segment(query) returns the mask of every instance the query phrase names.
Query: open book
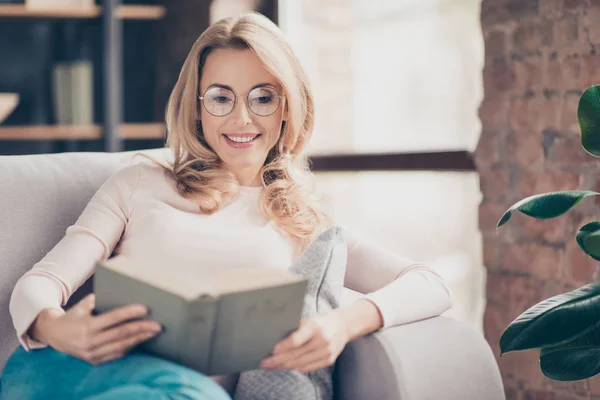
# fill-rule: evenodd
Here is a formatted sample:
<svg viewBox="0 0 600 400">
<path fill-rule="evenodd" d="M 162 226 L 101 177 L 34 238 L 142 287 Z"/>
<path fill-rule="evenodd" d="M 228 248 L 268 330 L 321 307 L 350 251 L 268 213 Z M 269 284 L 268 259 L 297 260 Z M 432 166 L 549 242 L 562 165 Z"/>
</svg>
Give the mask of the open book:
<svg viewBox="0 0 600 400">
<path fill-rule="evenodd" d="M 123 305 L 135 303 L 145 304 L 150 310 L 148 318 L 155 320 L 163 325 L 164 331 L 156 337 L 140 345 L 139 349 L 183 365 L 209 375 L 217 375 L 235 373 L 258 368 L 260 361 L 268 356 L 277 343 L 299 327 L 307 283 L 303 277 L 292 274 L 285 269 L 263 268 L 242 268 L 225 271 L 202 280 L 180 275 L 168 268 L 158 270 L 133 264 L 124 256 L 117 256 L 104 262 L 97 263 L 94 281 L 94 290 L 96 297 L 96 312 L 103 312 Z"/>
</svg>

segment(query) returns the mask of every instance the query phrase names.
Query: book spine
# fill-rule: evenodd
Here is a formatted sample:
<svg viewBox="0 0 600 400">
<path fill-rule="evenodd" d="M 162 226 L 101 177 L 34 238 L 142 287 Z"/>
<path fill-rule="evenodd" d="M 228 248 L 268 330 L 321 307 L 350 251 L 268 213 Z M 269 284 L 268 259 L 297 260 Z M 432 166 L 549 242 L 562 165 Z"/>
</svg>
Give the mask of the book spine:
<svg viewBox="0 0 600 400">
<path fill-rule="evenodd" d="M 93 123 L 93 67 L 91 62 L 86 60 L 73 62 L 69 67 L 71 112 L 70 118 L 72 124 L 83 125 L 88 125 Z"/>
<path fill-rule="evenodd" d="M 61 125 L 69 124 L 72 122 L 71 117 L 71 107 L 72 103 L 71 98 L 71 90 L 70 65 L 65 63 L 58 63 L 53 66 L 52 74 L 53 86 L 54 108 L 55 113 L 54 118 L 57 123 Z"/>
</svg>

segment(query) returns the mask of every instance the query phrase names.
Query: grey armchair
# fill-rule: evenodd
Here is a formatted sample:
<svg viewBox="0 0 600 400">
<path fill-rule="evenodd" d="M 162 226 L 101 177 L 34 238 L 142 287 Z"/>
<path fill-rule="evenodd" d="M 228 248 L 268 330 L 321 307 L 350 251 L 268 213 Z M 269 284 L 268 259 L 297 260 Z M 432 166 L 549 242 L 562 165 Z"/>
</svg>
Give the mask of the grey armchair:
<svg viewBox="0 0 600 400">
<path fill-rule="evenodd" d="M 444 317 L 438 317 L 406 325 L 390 328 L 361 338 L 349 343 L 337 361 L 335 380 L 337 399 L 369 400 L 388 399 L 416 400 L 505 400 L 503 387 L 498 368 L 490 348 L 481 335 L 466 324 Z M 49 251 L 63 236 L 67 227 L 74 222 L 96 190 L 111 174 L 131 159 L 133 153 L 75 153 L 0 157 L 0 375 L 10 353 L 18 346 L 8 309 L 11 292 L 17 280 Z M 89 281 L 71 297 L 71 305 L 92 288 Z M 167 154 L 164 149 L 148 151 L 155 156 L 162 157 Z"/>
</svg>

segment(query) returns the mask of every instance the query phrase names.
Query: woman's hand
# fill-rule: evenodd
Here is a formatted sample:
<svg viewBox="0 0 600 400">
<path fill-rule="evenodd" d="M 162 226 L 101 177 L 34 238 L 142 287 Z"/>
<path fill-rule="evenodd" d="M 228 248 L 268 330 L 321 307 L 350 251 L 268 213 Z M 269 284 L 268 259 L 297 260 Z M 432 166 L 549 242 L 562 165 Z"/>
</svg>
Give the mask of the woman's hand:
<svg viewBox="0 0 600 400">
<path fill-rule="evenodd" d="M 266 369 L 292 369 L 304 372 L 311 372 L 334 364 L 337 358 L 349 340 L 349 335 L 346 321 L 342 314 L 335 310 L 330 312 L 313 316 L 302 320 L 299 328 L 275 346 L 272 355 L 262 361 L 260 367 Z"/>
<path fill-rule="evenodd" d="M 47 309 L 41 312 L 32 326 L 31 332 L 35 338 L 57 350 L 68 354 L 96 365 L 120 358 L 130 351 L 135 346 L 157 335 L 161 330 L 160 324 L 149 319 L 139 320 L 147 315 L 148 311 L 144 305 L 138 304 L 128 305 L 97 315 L 91 315 L 95 305 L 95 296 L 91 293 L 66 312 L 56 312 L 59 310 Z"/>
</svg>

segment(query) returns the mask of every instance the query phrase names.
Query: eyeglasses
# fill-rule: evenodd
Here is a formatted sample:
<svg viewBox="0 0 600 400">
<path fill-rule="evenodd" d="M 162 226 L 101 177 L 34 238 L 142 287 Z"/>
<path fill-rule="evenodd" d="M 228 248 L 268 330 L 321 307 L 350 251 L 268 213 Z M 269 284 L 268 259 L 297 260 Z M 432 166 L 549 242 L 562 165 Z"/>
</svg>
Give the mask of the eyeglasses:
<svg viewBox="0 0 600 400">
<path fill-rule="evenodd" d="M 227 88 L 216 86 L 212 86 L 199 98 L 203 102 L 204 107 L 209 114 L 220 117 L 229 114 L 236 106 L 238 96 L 231 90 Z M 246 97 L 246 101 L 249 109 L 255 114 L 259 116 L 269 116 L 276 112 L 280 105 L 282 99 L 286 95 L 280 95 L 275 89 L 268 87 L 257 87 L 250 91 Z"/>
</svg>

